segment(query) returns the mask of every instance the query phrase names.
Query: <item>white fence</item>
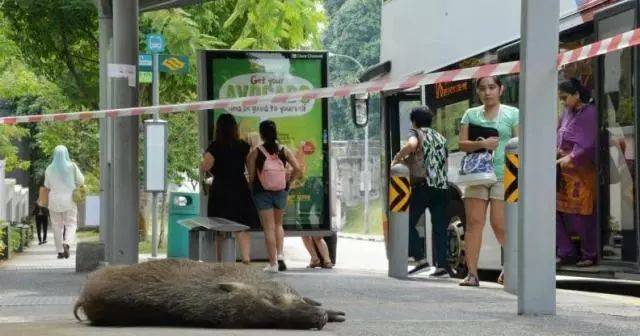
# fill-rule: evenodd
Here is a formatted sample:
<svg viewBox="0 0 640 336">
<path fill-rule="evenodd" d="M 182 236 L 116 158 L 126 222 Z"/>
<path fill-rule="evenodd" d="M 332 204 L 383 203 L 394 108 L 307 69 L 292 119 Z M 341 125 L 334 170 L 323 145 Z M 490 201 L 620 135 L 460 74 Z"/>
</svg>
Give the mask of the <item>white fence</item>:
<svg viewBox="0 0 640 336">
<path fill-rule="evenodd" d="M 16 184 L 16 179 L 5 179 L 5 162 L 0 160 L 0 221 L 15 222 L 20 222 L 29 215 L 29 189 Z"/>
</svg>

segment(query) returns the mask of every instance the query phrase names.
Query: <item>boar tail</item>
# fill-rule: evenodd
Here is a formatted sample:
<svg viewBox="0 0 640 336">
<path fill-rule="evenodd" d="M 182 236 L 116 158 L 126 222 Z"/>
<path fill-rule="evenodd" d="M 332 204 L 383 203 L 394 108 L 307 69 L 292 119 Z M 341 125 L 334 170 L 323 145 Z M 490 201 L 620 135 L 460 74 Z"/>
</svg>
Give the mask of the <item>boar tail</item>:
<svg viewBox="0 0 640 336">
<path fill-rule="evenodd" d="M 78 321 L 82 321 L 78 314 L 78 310 L 83 306 L 83 302 L 79 300 L 75 303 L 73 311 L 73 313 L 76 318 Z"/>
</svg>

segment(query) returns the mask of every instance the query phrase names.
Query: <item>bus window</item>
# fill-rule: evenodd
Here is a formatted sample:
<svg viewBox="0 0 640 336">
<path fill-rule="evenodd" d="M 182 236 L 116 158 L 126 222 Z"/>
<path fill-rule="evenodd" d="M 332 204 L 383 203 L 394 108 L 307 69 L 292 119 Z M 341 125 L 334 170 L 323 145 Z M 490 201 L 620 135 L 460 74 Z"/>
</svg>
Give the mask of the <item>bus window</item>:
<svg viewBox="0 0 640 336">
<path fill-rule="evenodd" d="M 608 181 L 601 190 L 601 195 L 604 199 L 605 208 L 603 216 L 602 239 L 603 248 L 602 253 L 603 259 L 619 261 L 636 261 L 637 257 L 636 226 L 634 218 L 636 200 L 635 191 L 637 180 L 635 173 L 636 125 L 634 124 L 633 93 L 633 76 L 635 70 L 633 66 L 633 49 L 630 48 L 606 54 L 602 57 L 601 72 L 602 76 L 600 93 L 601 119 L 604 133 L 601 142 L 603 144 L 602 163 L 608 162 L 608 173 L 604 178 Z M 598 21 L 598 28 L 599 38 L 609 37 L 633 28 L 635 12 L 631 10 Z"/>
<path fill-rule="evenodd" d="M 421 104 L 420 100 L 401 100 L 399 103 L 399 117 L 400 139 L 400 148 L 404 147 L 408 139 L 409 131 L 411 127 L 410 114 L 411 110 L 415 107 L 419 107 Z"/>
<path fill-rule="evenodd" d="M 469 100 L 465 100 L 453 104 L 447 105 L 436 110 L 436 118 L 433 127 L 447 139 L 448 148 L 450 152 L 458 151 L 458 137 L 460 129 L 460 124 L 463 114 L 469 107 Z"/>
</svg>

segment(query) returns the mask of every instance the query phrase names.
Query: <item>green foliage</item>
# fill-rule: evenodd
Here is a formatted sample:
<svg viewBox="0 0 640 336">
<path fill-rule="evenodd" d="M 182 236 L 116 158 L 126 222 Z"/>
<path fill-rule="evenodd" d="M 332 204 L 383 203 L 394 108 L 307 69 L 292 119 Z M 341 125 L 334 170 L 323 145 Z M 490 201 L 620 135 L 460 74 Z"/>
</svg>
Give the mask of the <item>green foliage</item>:
<svg viewBox="0 0 640 336">
<path fill-rule="evenodd" d="M 16 252 L 18 252 L 20 248 L 22 239 L 20 230 L 14 227 L 12 227 L 10 231 L 9 248 L 10 246 L 11 251 Z"/>
<path fill-rule="evenodd" d="M 380 46 L 380 36 L 381 4 L 380 0 L 325 0 L 325 6 L 332 17 L 323 38 L 323 42 L 326 49 L 337 54 L 344 54 L 354 57 L 365 67 L 371 66 L 379 62 Z M 347 140 L 362 138 L 364 131 L 355 127 L 352 120 L 349 102 L 345 99 L 340 100 L 336 99 L 329 101 L 329 106 L 332 123 L 332 140 Z M 340 57 L 330 57 L 329 62 L 329 79 L 331 85 L 339 85 L 357 83 L 360 70 L 353 61 Z M 375 101 L 370 106 L 370 135 L 375 136 L 380 136 L 380 125 L 379 102 Z"/>
<path fill-rule="evenodd" d="M 7 224 L 1 221 L 0 222 L 0 259 L 6 258 L 6 251 L 7 247 L 5 243 L 6 236 L 8 228 Z"/>
<path fill-rule="evenodd" d="M 14 113 L 29 114 L 96 109 L 98 104 L 98 35 L 97 12 L 94 1 L 78 0 L 5 0 L 0 8 L 0 69 L 11 68 L 11 72 L 0 75 L 0 98 L 17 99 Z M 320 28 L 325 19 L 320 0 L 218 0 L 182 9 L 162 10 L 143 14 L 140 18 L 140 51 L 145 49 L 144 35 L 151 32 L 164 34 L 167 46 L 167 53 L 188 56 L 192 65 L 189 74 L 182 76 L 161 74 L 161 104 L 195 101 L 197 78 L 196 56 L 198 50 L 217 48 L 288 49 L 319 47 Z M 59 144 L 67 145 L 73 160 L 79 164 L 86 176 L 88 189 L 95 191 L 98 187 L 99 166 L 97 121 L 41 124 L 32 131 L 41 158 L 33 163 L 33 174 L 42 174 L 47 165 L 53 148 Z M 180 183 L 185 175 L 195 180 L 198 175 L 197 168 L 200 155 L 197 142 L 197 114 L 183 113 L 166 117 L 169 121 L 169 160 L 168 173 L 171 181 Z M 140 90 L 141 105 L 150 104 L 150 86 L 142 85 Z M 21 101 L 23 96 L 35 96 L 36 100 Z M 4 144 L 0 138 L 0 147 Z"/>
<path fill-rule="evenodd" d="M 244 23 L 239 35 L 232 45 L 231 49 L 271 49 L 275 50 L 284 49 L 296 49 L 302 46 L 314 47 L 320 44 L 318 31 L 320 26 L 325 20 L 321 0 L 290 0 L 286 1 L 272 0 L 237 0 L 234 11 L 225 22 L 223 28 L 227 29 L 240 22 Z"/>
<path fill-rule="evenodd" d="M 5 0 L 1 9 L 8 26 L 5 33 L 18 47 L 22 51 L 21 56 L 23 61 L 38 75 L 42 75 L 62 89 L 66 97 L 76 104 L 95 107 L 97 100 L 98 91 L 97 86 L 98 68 L 97 10 L 94 1 L 78 0 L 49 0 L 45 1 L 27 0 Z"/>
<path fill-rule="evenodd" d="M 19 159 L 18 154 L 18 148 L 13 144 L 21 139 L 27 134 L 27 130 L 14 126 L 0 125 L 0 158 L 3 158 L 6 162 L 6 171 L 9 172 L 15 169 L 27 169 L 29 166 L 29 162 L 26 162 Z"/>
</svg>

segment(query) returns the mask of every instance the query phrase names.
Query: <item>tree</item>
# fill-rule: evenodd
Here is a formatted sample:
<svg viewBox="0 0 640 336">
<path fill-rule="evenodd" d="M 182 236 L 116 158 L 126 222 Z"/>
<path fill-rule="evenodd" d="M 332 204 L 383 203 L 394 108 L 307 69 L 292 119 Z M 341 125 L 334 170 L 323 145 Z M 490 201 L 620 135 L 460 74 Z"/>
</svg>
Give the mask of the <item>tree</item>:
<svg viewBox="0 0 640 336">
<path fill-rule="evenodd" d="M 80 106 L 97 107 L 98 88 L 97 90 L 98 67 L 97 10 L 93 1 L 79 0 L 50 0 L 44 1 L 26 0 L 4 0 L 1 10 L 8 24 L 7 35 L 18 47 L 22 52 L 22 59 L 36 75 L 42 75 L 62 89 L 65 95 L 71 102 Z"/>
<path fill-rule="evenodd" d="M 325 5 L 331 13 L 331 20 L 323 38 L 325 49 L 338 54 L 344 54 L 354 57 L 365 67 L 371 66 L 379 62 L 380 46 L 380 36 L 381 2 L 377 0 L 325 0 Z M 329 104 L 332 122 L 332 135 L 334 140 L 349 140 L 362 137 L 363 132 L 355 128 L 351 119 L 350 108 L 347 99 L 331 100 Z M 329 76 L 331 85 L 340 85 L 356 83 L 358 81 L 359 69 L 352 61 L 342 58 L 329 58 Z M 372 134 L 380 135 L 379 109 L 371 109 L 369 126 Z M 373 103 L 372 107 L 380 105 Z"/>
</svg>

